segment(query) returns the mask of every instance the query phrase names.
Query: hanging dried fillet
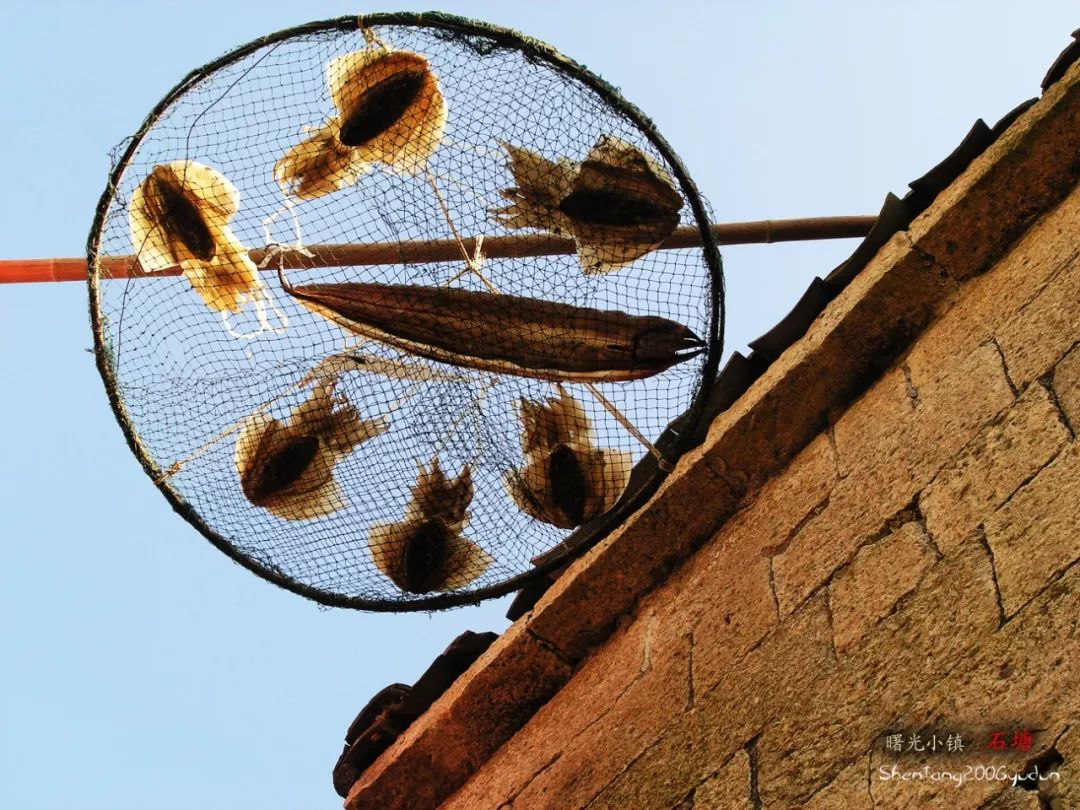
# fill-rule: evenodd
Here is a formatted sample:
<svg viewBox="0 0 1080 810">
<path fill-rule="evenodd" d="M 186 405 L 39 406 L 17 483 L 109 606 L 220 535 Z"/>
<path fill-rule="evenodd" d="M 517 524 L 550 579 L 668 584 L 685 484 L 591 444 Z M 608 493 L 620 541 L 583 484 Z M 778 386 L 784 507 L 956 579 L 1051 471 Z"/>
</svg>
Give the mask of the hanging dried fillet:
<svg viewBox="0 0 1080 810">
<path fill-rule="evenodd" d="M 603 513 L 614 505 L 626 487 L 632 467 L 632 454 L 618 449 L 598 449 L 590 420 L 580 403 L 565 391 L 560 390 L 560 399 L 551 398 L 545 405 L 522 400 L 519 407 L 522 426 L 522 447 L 526 457 L 526 466 L 507 475 L 506 486 L 518 507 L 531 517 L 560 528 L 574 528 Z"/>
<path fill-rule="evenodd" d="M 454 482 L 449 481 L 434 457 L 429 471 L 421 467 L 402 521 L 372 526 L 368 535 L 369 548 L 375 565 L 402 590 L 411 593 L 454 590 L 464 587 L 481 575 L 494 562 L 492 557 L 461 534 L 468 521 L 468 511 L 473 495 L 471 469 L 467 465 Z"/>
<path fill-rule="evenodd" d="M 373 48 L 342 55 L 327 65 L 327 83 L 338 114 L 309 137 L 291 149 L 274 166 L 274 177 L 281 187 L 300 199 L 312 199 L 353 184 L 376 163 L 382 163 L 395 172 L 412 174 L 422 170 L 442 139 L 447 119 L 446 105 L 436 77 L 425 58 L 415 53 Z"/>
<path fill-rule="evenodd" d="M 626 381 L 651 376 L 701 353 L 705 343 L 686 327 L 663 318 L 592 309 L 521 297 L 449 288 L 359 283 L 286 285 L 285 289 L 305 306 L 356 334 L 425 357 L 461 367 L 554 381 Z"/>
<path fill-rule="evenodd" d="M 216 311 L 238 313 L 244 303 L 261 299 L 263 294 L 256 267 L 249 257 L 247 248 L 236 238 L 228 224 L 239 209 L 239 193 L 233 184 L 217 171 L 194 161 L 183 160 L 155 166 L 133 193 L 128 215 L 131 239 L 140 265 L 144 272 L 151 273 L 178 266 L 208 307 Z"/>
<path fill-rule="evenodd" d="M 348 404 L 334 396 L 333 381 L 321 384 L 306 401 L 293 410 L 288 420 L 283 423 L 270 417 L 260 410 L 249 416 L 242 425 L 235 447 L 234 460 L 244 494 L 251 503 L 287 520 L 304 520 L 327 516 L 345 507 L 346 501 L 334 476 L 334 466 L 358 445 L 386 431 L 388 426 L 383 418 L 365 420 Z"/>
<path fill-rule="evenodd" d="M 511 229 L 535 228 L 574 238 L 580 263 L 586 274 L 606 273 L 626 265 L 655 249 L 668 238 L 678 225 L 682 199 L 666 171 L 638 148 L 611 135 L 602 135 L 582 163 L 575 164 L 563 157 L 550 161 L 530 150 L 504 143 L 516 186 L 501 192 L 512 204 L 492 211 L 499 223 Z"/>
</svg>

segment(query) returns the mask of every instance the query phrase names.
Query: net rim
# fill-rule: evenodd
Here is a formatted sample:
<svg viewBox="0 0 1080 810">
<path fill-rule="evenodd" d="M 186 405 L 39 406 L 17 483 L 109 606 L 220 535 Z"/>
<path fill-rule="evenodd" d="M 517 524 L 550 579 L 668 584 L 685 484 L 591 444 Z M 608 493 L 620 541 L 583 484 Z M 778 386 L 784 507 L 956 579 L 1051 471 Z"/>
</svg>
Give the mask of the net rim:
<svg viewBox="0 0 1080 810">
<path fill-rule="evenodd" d="M 147 475 L 177 513 L 230 559 L 263 579 L 324 606 L 379 612 L 427 612 L 474 604 L 514 592 L 584 555 L 643 506 L 669 474 L 663 467 L 671 466 L 695 444 L 693 437 L 716 377 L 723 350 L 725 312 L 722 262 L 705 205 L 684 164 L 643 111 L 625 99 L 615 87 L 548 44 L 502 26 L 438 12 L 391 12 L 341 17 L 302 24 L 254 39 L 191 71 L 161 99 L 130 138 L 110 174 L 107 185 L 98 202 L 87 244 L 89 311 L 94 340 L 94 355 L 114 414 L 130 448 Z M 540 555 L 538 562 L 524 572 L 476 590 L 443 593 L 404 600 L 349 596 L 311 586 L 243 553 L 212 528 L 172 485 L 140 440 L 121 395 L 104 337 L 106 325 L 100 309 L 98 261 L 105 222 L 123 175 L 139 146 L 171 104 L 205 77 L 267 46 L 304 35 L 335 31 L 348 32 L 383 26 L 433 28 L 464 36 L 481 36 L 543 62 L 558 72 L 579 81 L 634 124 L 665 159 L 691 209 L 700 232 L 703 257 L 710 274 L 710 319 L 706 354 L 697 391 L 688 410 L 681 416 L 679 430 L 663 454 L 667 465 L 659 465 L 632 493 L 628 491 L 612 509 L 572 533 L 558 545 Z"/>
</svg>

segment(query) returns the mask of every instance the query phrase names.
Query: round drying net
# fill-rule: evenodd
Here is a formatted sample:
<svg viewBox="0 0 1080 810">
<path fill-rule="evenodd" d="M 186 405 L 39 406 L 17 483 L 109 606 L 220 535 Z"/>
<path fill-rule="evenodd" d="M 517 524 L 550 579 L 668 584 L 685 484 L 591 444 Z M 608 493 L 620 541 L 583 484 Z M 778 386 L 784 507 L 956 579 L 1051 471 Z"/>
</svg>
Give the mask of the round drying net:
<svg viewBox="0 0 1080 810">
<path fill-rule="evenodd" d="M 89 241 L 91 305 L 99 364 L 117 416 L 145 470 L 182 515 L 235 560 L 275 583 L 326 604 L 381 610 L 434 609 L 500 595 L 565 562 L 619 524 L 684 449 L 713 377 L 720 352 L 722 279 L 703 204 L 680 162 L 647 120 L 605 83 L 542 44 L 505 30 L 441 15 L 394 14 L 328 21 L 286 31 L 249 44 L 194 72 L 163 100 L 119 155 Z"/>
</svg>

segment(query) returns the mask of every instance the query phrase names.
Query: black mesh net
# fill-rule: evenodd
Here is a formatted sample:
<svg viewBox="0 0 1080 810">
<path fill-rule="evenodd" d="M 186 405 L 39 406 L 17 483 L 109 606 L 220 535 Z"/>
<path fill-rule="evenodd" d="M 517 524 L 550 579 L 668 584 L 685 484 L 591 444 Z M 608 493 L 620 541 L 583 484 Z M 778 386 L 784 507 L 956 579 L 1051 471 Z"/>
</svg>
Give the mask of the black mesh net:
<svg viewBox="0 0 1080 810">
<path fill-rule="evenodd" d="M 630 472 L 665 428 L 699 402 L 718 360 L 720 269 L 715 246 L 704 236 L 705 210 L 679 162 L 643 117 L 602 82 L 540 45 L 508 32 L 443 16 L 382 15 L 306 26 L 246 46 L 187 78 L 154 112 L 119 160 L 90 238 L 91 301 L 100 365 L 117 414 L 143 464 L 177 509 L 223 550 L 262 576 L 324 603 L 376 609 L 427 609 L 492 597 L 519 586 L 537 571 L 533 562 L 585 525 L 611 528 L 631 507 L 623 496 Z M 571 553 L 545 556 L 547 570 Z"/>
</svg>

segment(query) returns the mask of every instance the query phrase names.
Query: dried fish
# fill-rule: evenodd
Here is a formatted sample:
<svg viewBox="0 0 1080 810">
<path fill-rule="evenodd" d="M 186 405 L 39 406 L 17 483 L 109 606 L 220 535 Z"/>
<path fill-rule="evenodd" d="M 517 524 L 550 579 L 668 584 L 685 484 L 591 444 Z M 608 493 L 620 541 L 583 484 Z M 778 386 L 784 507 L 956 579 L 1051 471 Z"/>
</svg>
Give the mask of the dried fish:
<svg viewBox="0 0 1080 810">
<path fill-rule="evenodd" d="M 449 481 L 434 457 L 428 471 L 421 465 L 402 521 L 375 525 L 368 532 L 368 544 L 374 563 L 396 586 L 409 593 L 424 593 L 454 590 L 464 587 L 481 575 L 494 562 L 493 558 L 477 545 L 461 535 L 468 521 L 468 510 L 473 494 L 471 470 L 468 464 L 453 482 Z"/>
<path fill-rule="evenodd" d="M 274 165 L 274 178 L 282 188 L 300 199 L 312 199 L 353 184 L 377 162 L 398 173 L 413 174 L 423 169 L 442 140 L 447 118 L 447 109 L 437 78 L 424 57 L 409 51 L 397 51 L 374 47 L 340 56 L 327 64 L 327 81 L 337 115 L 316 130 L 314 134 L 291 149 Z"/>
<path fill-rule="evenodd" d="M 667 239 L 678 225 L 682 199 L 665 169 L 635 146 L 610 135 L 602 135 L 584 160 L 576 164 L 563 157 L 551 161 L 528 149 L 503 143 L 509 157 L 509 168 L 517 185 L 501 192 L 512 204 L 491 211 L 501 225 L 513 229 L 533 228 L 574 237 L 580 264 L 586 274 L 606 273 L 626 265 L 655 249 Z"/>
<path fill-rule="evenodd" d="M 522 447 L 526 457 L 525 467 L 507 474 L 505 486 L 519 508 L 533 518 L 560 528 L 574 528 L 610 509 L 625 489 L 631 472 L 632 455 L 622 450 L 597 448 L 591 421 L 578 401 L 560 387 L 560 398 L 550 398 L 544 405 L 522 400 L 519 411 L 522 427 Z"/>
<path fill-rule="evenodd" d="M 244 494 L 251 503 L 287 520 L 306 520 L 327 516 L 345 507 L 346 501 L 334 476 L 334 466 L 357 446 L 385 432 L 389 426 L 382 417 L 368 420 L 362 419 L 353 407 L 334 395 L 333 381 L 320 385 L 305 402 L 295 408 L 285 423 L 270 417 L 261 409 L 250 415 L 242 425 L 235 445 L 234 460 Z"/>
<path fill-rule="evenodd" d="M 130 234 L 139 263 L 144 272 L 151 273 L 178 266 L 208 307 L 216 311 L 238 313 L 244 303 L 261 300 L 263 293 L 256 266 L 249 258 L 247 248 L 236 238 L 228 224 L 239 209 L 239 192 L 222 174 L 202 164 L 187 159 L 155 166 L 133 193 L 128 215 Z"/>
<path fill-rule="evenodd" d="M 706 344 L 688 328 L 665 318 L 586 308 L 522 297 L 449 288 L 359 283 L 290 285 L 283 281 L 286 290 L 308 308 L 356 334 L 414 354 L 461 367 L 554 381 L 625 381 L 651 376 L 702 353 Z"/>
</svg>

